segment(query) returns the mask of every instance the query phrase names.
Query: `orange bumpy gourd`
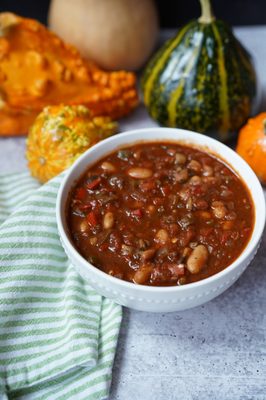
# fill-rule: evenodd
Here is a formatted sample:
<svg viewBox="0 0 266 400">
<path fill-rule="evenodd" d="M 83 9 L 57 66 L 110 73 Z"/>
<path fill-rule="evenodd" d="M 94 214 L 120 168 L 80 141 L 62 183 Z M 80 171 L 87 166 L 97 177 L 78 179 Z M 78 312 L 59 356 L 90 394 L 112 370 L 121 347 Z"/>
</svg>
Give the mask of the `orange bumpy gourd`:
<svg viewBox="0 0 266 400">
<path fill-rule="evenodd" d="M 88 106 L 94 116 L 103 115 L 116 119 L 130 112 L 138 103 L 135 74 L 123 71 L 113 72 L 105 72 L 101 70 L 94 64 L 83 59 L 75 48 L 65 43 L 41 24 L 35 20 L 23 18 L 11 13 L 1 13 L 0 18 L 0 135 L 25 134 L 37 115 L 44 106 L 63 103 L 71 105 L 82 104 Z"/>
<path fill-rule="evenodd" d="M 253 118 L 250 118 L 247 123 L 240 131 L 236 150 L 240 156 L 242 156 L 248 164 L 249 164 L 263 184 L 266 184 L 266 111 Z"/>
</svg>

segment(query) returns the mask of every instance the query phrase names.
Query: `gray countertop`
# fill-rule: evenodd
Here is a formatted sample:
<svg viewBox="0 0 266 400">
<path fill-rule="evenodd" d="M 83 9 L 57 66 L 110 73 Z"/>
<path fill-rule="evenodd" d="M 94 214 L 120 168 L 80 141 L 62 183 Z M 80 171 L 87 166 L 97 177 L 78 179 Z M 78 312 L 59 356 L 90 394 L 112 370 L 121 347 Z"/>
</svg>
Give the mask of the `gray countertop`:
<svg viewBox="0 0 266 400">
<path fill-rule="evenodd" d="M 233 287 L 212 301 L 204 305 L 184 312 L 165 314 L 153 314 L 124 309 L 124 313 L 113 373 L 113 380 L 111 389 L 110 400 L 249 400 L 266 400 L 266 235 L 264 234 L 262 244 L 253 262 Z M 263 94 L 260 110 L 266 110 L 266 27 L 236 28 L 236 34 L 254 56 Z M 0 173 L 26 170 L 26 162 L 24 158 L 25 146 L 25 138 L 0 138 Z M 155 126 L 142 106 L 120 123 L 121 131 L 143 127 Z"/>
</svg>

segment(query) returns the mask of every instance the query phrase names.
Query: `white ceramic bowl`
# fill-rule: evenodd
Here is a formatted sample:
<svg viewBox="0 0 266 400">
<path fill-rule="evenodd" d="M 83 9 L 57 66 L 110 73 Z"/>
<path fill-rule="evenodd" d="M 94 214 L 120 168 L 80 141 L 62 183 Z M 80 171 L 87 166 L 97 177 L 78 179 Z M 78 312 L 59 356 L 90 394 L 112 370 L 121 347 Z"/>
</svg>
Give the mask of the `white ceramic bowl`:
<svg viewBox="0 0 266 400">
<path fill-rule="evenodd" d="M 180 129 L 159 128 L 155 127 L 150 129 L 140 129 L 113 136 L 99 143 L 91 148 L 81 156 L 67 172 L 59 190 L 56 209 L 58 229 L 65 252 L 82 277 L 89 282 L 96 291 L 122 305 L 139 310 L 155 312 L 167 312 L 183 310 L 200 305 L 214 298 L 223 292 L 233 284 L 243 272 L 254 257 L 257 251 L 263 231 L 265 220 L 265 201 L 262 188 L 257 178 L 247 163 L 232 150 L 221 143 L 204 135 Z M 251 239 L 241 255 L 229 266 L 222 271 L 210 277 L 195 283 L 188 284 L 183 286 L 157 287 L 138 285 L 115 278 L 103 272 L 92 265 L 81 256 L 71 243 L 66 222 L 66 204 L 69 192 L 77 180 L 88 167 L 109 153 L 120 147 L 140 141 L 150 142 L 159 141 L 170 141 L 186 143 L 206 150 L 206 147 L 226 161 L 243 179 L 250 191 L 255 207 L 255 224 Z"/>
</svg>

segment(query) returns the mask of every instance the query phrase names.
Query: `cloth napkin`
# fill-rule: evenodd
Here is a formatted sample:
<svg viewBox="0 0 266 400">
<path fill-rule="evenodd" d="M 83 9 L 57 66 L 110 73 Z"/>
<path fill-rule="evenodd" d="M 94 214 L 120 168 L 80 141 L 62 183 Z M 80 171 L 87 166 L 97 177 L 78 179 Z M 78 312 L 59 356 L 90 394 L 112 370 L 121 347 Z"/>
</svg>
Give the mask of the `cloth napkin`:
<svg viewBox="0 0 266 400">
<path fill-rule="evenodd" d="M 62 174 L 41 187 L 26 173 L 0 176 L 0 355 L 0 399 L 38 399 L 57 400 L 104 399 L 108 397 L 113 363 L 121 319 L 121 307 L 97 294 L 81 277 L 68 260 L 61 245 L 57 230 L 55 211 L 56 198 Z"/>
</svg>

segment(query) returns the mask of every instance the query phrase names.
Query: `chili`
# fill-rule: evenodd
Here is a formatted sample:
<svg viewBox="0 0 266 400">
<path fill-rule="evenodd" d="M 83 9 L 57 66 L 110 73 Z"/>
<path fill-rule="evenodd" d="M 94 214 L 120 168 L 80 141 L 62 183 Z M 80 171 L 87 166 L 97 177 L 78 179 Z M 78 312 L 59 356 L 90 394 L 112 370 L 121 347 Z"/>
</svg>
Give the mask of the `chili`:
<svg viewBox="0 0 266 400">
<path fill-rule="evenodd" d="M 254 209 L 249 192 L 242 180 L 230 167 L 213 155 L 185 145 L 170 143 L 143 143 L 113 152 L 88 169 L 78 182 L 71 192 L 68 209 L 68 222 L 74 244 L 81 254 L 94 265 L 112 276 L 139 284 L 160 286 L 171 285 L 182 285 L 206 278 L 224 269 L 240 255 L 250 239 L 254 222 Z"/>
</svg>

